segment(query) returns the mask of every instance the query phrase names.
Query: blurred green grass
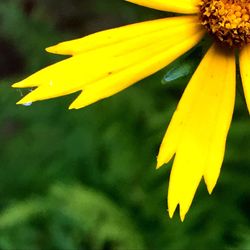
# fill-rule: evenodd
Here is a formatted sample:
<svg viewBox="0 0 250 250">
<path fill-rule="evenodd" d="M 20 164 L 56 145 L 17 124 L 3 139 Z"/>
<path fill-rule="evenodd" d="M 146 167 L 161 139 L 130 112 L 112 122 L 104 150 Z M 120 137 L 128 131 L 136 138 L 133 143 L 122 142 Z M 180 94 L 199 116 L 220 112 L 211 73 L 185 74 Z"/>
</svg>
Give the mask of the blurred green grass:
<svg viewBox="0 0 250 250">
<path fill-rule="evenodd" d="M 66 108 L 73 99 L 73 95 L 34 104 L 28 107 L 14 105 L 23 93 L 10 88 L 10 84 L 47 65 L 62 58 L 44 53 L 44 48 L 59 41 L 76 38 L 96 31 L 138 21 L 161 17 L 166 14 L 139 7 L 119 0 L 102 1 L 98 0 L 91 1 L 7 0 L 0 3 L 1 26 L 0 31 L 0 72 L 1 76 L 0 95 L 1 112 L 0 119 L 0 198 L 0 249 L 126 249 L 184 249 L 250 249 L 249 205 L 250 201 L 249 176 L 250 144 L 249 118 L 243 97 L 238 93 L 234 117 L 228 140 L 226 156 L 219 181 L 211 198 L 202 183 L 185 222 L 181 223 L 177 215 L 171 220 L 167 217 L 166 208 L 167 187 L 171 163 L 156 172 L 155 167 L 158 149 L 168 123 L 186 84 L 187 79 L 181 79 L 164 85 L 160 83 L 167 70 L 162 71 L 113 97 L 78 111 L 70 111 Z"/>
</svg>

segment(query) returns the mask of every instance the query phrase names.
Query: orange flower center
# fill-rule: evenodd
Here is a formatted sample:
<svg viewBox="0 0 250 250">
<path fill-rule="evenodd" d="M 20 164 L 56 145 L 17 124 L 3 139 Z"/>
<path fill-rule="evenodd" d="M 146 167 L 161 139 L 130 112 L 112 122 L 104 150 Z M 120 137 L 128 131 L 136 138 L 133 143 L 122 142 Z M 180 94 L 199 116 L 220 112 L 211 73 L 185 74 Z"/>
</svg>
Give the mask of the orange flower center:
<svg viewBox="0 0 250 250">
<path fill-rule="evenodd" d="M 201 22 L 210 34 L 212 34 L 216 39 L 218 41 L 231 47 L 240 47 L 245 44 L 250 42 L 250 0 L 201 0 L 199 5 L 200 11 L 200 18 Z"/>
</svg>

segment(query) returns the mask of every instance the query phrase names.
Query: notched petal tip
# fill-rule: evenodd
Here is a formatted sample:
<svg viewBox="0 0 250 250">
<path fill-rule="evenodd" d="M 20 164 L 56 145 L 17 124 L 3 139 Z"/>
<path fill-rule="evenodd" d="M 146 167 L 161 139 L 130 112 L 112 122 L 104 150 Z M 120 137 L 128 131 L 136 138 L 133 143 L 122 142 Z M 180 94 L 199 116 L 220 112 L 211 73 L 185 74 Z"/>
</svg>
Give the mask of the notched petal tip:
<svg viewBox="0 0 250 250">
<path fill-rule="evenodd" d="M 31 99 L 33 98 L 28 97 L 30 96 L 28 95 L 24 97 L 15 104 L 20 105 L 24 105 L 28 103 L 32 103 L 35 101 Z"/>
<path fill-rule="evenodd" d="M 50 46 L 46 48 L 45 47 L 45 51 L 53 54 L 62 55 L 72 55 L 75 53 L 71 50 L 73 49 L 72 46 L 74 45 L 68 46 L 73 42 L 71 41 L 65 41 L 67 42 L 62 42 L 55 45 Z"/>
<path fill-rule="evenodd" d="M 55 45 L 45 48 L 45 51 L 49 53 L 56 54 L 62 54 L 62 53 L 59 48 L 59 44 L 57 45 Z"/>
<path fill-rule="evenodd" d="M 180 212 L 180 216 L 181 222 L 184 222 L 186 214 L 185 212 L 185 214 L 181 214 Z"/>
<path fill-rule="evenodd" d="M 172 219 L 174 214 L 175 210 L 172 210 L 168 209 L 168 213 L 171 220 Z"/>
<path fill-rule="evenodd" d="M 45 51 L 51 53 L 56 53 L 56 46 L 52 46 L 45 48 Z"/>
<path fill-rule="evenodd" d="M 209 195 L 212 195 L 213 189 L 211 189 L 207 188 Z"/>
<path fill-rule="evenodd" d="M 23 88 L 24 86 L 24 81 L 20 81 L 20 82 L 15 83 L 10 86 L 13 88 Z"/>
<path fill-rule="evenodd" d="M 165 163 L 158 160 L 157 161 L 156 169 L 157 169 L 161 168 L 164 164 Z"/>
<path fill-rule="evenodd" d="M 68 51 L 66 50 L 68 49 L 63 48 L 62 43 L 58 43 L 60 44 L 55 45 L 45 48 L 45 51 L 49 53 L 61 55 L 70 55 L 72 54 Z"/>
<path fill-rule="evenodd" d="M 73 101 L 68 108 L 70 110 L 78 110 L 82 108 L 83 107 L 80 107 L 76 105 L 75 106 L 75 101 Z"/>
<path fill-rule="evenodd" d="M 73 110 L 73 109 L 77 110 L 85 107 L 92 104 L 93 103 L 95 102 L 89 102 L 81 100 L 79 100 L 79 97 L 82 95 L 80 95 L 70 104 L 69 109 L 69 110 Z"/>
<path fill-rule="evenodd" d="M 17 82 L 19 83 L 15 83 L 10 86 L 13 88 L 19 88 L 19 84 L 21 83 Z"/>
<path fill-rule="evenodd" d="M 168 213 L 170 218 L 173 218 L 173 216 L 177 208 L 178 204 L 179 204 L 177 200 L 175 200 L 171 201 L 169 195 L 168 197 Z"/>
<path fill-rule="evenodd" d="M 157 164 L 156 169 L 157 169 L 161 168 L 164 164 L 168 164 L 166 163 L 170 162 L 174 155 L 174 153 L 170 153 L 170 155 L 166 150 L 166 148 L 162 145 L 161 145 L 158 156 L 157 157 Z"/>
<path fill-rule="evenodd" d="M 27 78 L 23 80 L 12 84 L 11 87 L 14 88 L 31 88 L 36 87 L 39 85 L 35 83 L 37 82 L 36 81 L 32 81 Z"/>
<path fill-rule="evenodd" d="M 75 105 L 74 102 L 71 104 L 70 105 L 68 108 L 70 110 L 76 110 L 81 109 Z"/>
<path fill-rule="evenodd" d="M 175 212 L 178 206 L 179 210 L 179 214 L 181 222 L 184 222 L 186 215 L 188 211 L 189 210 L 184 209 L 186 210 L 184 210 L 180 203 L 176 203 L 178 204 L 174 204 L 174 206 L 170 207 L 172 206 L 169 206 L 168 213 L 170 218 L 172 219 Z"/>
<path fill-rule="evenodd" d="M 186 215 L 189 209 L 190 208 L 183 207 L 181 203 L 179 206 L 180 213 L 179 211 L 180 215 L 180 218 L 182 222 L 184 222 Z"/>
<path fill-rule="evenodd" d="M 22 104 L 24 105 L 28 103 L 33 103 L 37 101 L 43 100 L 42 96 L 40 94 L 42 89 L 38 88 L 37 88 L 33 90 L 25 96 L 19 101 L 18 100 L 17 104 Z"/>
<path fill-rule="evenodd" d="M 211 195 L 215 187 L 216 183 L 214 184 L 209 183 L 206 181 L 205 181 L 207 188 L 209 194 Z"/>
</svg>

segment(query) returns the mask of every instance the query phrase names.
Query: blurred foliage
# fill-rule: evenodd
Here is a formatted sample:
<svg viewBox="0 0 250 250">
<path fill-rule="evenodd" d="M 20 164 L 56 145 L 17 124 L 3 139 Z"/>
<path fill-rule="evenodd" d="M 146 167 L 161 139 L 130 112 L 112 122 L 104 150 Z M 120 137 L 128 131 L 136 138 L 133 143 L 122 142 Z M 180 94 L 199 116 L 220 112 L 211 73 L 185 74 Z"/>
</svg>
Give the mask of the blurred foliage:
<svg viewBox="0 0 250 250">
<path fill-rule="evenodd" d="M 96 31 L 138 21 L 165 16 L 167 14 L 132 5 L 122 0 L 98 0 L 5 0 L 0 2 L 1 25 L 0 30 L 0 73 L 1 77 L 0 94 L 1 111 L 0 120 L 0 157 L 1 161 L 0 174 L 0 249 L 99 249 L 103 250 L 130 249 L 174 249 L 178 250 L 197 249 L 250 249 L 250 212 L 249 166 L 250 158 L 250 142 L 249 119 L 244 99 L 239 90 L 233 122 L 228 139 L 226 156 L 219 181 L 212 196 L 208 196 L 204 184 L 201 184 L 190 211 L 184 223 L 180 222 L 177 213 L 174 219 L 170 220 L 166 212 L 167 187 L 171 163 L 159 170 L 155 170 L 157 152 L 163 135 L 186 84 L 199 60 L 197 56 L 184 56 L 160 72 L 113 97 L 78 111 L 68 111 L 67 107 L 75 96 L 70 96 L 38 103 L 27 107 L 14 105 L 24 92 L 10 88 L 10 84 L 47 65 L 62 58 L 57 56 L 46 54 L 44 48 L 62 40 L 71 39 Z M 172 76 L 171 82 L 167 77 L 167 84 L 161 84 L 161 80 L 167 76 Z M 185 67 L 192 66 L 187 72 Z M 239 80 L 238 89 L 242 86 Z"/>
<path fill-rule="evenodd" d="M 45 198 L 37 198 L 15 203 L 12 207 L 6 209 L 0 217 L 0 229 L 1 233 L 0 240 L 0 247 L 3 249 L 26 249 L 28 244 L 30 249 L 59 249 L 72 250 L 80 247 L 91 246 L 91 249 L 101 249 L 108 247 L 118 249 L 144 249 L 141 237 L 134 228 L 133 224 L 125 213 L 102 194 L 99 194 L 95 191 L 76 185 L 66 185 L 58 184 L 53 186 Z"/>
</svg>

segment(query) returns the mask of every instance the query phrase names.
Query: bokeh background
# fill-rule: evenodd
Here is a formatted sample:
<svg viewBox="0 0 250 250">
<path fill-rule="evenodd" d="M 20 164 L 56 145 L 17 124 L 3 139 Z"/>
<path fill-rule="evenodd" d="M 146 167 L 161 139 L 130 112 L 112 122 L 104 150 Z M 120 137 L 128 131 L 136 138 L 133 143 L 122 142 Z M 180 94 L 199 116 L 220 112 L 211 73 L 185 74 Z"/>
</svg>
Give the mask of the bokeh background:
<svg viewBox="0 0 250 250">
<path fill-rule="evenodd" d="M 70 250 L 80 249 L 93 250 L 133 250 L 172 249 L 170 250 L 234 249 L 245 250 L 250 248 L 250 165 L 250 141 L 249 118 L 239 81 L 236 107 L 232 126 L 229 135 L 225 160 L 220 178 L 212 196 L 208 196 L 204 183 L 200 185 L 192 206 L 185 221 L 181 223 L 177 212 L 172 220 L 168 218 L 166 202 L 168 181 L 171 163 L 156 171 L 156 157 L 161 140 L 180 97 L 193 70 L 199 59 L 199 51 L 194 53 L 191 59 L 185 58 L 113 97 L 78 111 L 69 111 L 67 107 L 76 95 L 74 95 L 33 104 L 29 106 L 16 106 L 15 102 L 28 91 L 11 89 L 10 85 L 39 69 L 64 58 L 48 54 L 43 49 L 60 41 L 76 38 L 104 29 L 144 20 L 167 16 L 168 14 L 139 7 L 121 0 L 1 0 L 0 5 L 0 152 L 0 250 L 40 250 L 47 249 Z"/>
</svg>

